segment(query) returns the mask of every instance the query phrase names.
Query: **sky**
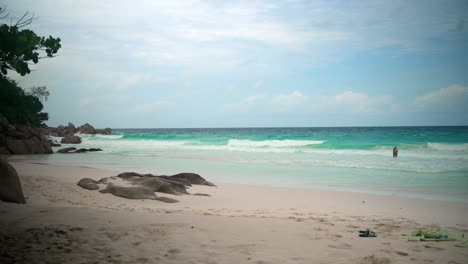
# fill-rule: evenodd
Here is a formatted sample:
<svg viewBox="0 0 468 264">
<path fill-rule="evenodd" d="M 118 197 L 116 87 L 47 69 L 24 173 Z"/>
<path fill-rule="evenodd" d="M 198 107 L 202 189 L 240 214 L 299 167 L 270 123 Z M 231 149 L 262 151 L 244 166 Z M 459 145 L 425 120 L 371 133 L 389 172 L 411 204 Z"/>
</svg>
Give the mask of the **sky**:
<svg viewBox="0 0 468 264">
<path fill-rule="evenodd" d="M 26 77 L 10 72 L 8 76 L 18 81 L 23 88 L 46 86 L 51 94 L 44 107 L 50 116 L 49 127 L 73 122 L 76 126 L 88 122 L 97 127 L 128 128 L 241 127 L 388 126 L 437 125 L 468 125 L 468 1 L 397 1 L 300 1 L 227 1 L 79 0 L 0 0 L 0 5 L 6 7 L 13 21 L 28 11 L 38 17 L 28 28 L 43 36 L 61 37 L 62 47 L 57 57 L 40 61 Z"/>
</svg>

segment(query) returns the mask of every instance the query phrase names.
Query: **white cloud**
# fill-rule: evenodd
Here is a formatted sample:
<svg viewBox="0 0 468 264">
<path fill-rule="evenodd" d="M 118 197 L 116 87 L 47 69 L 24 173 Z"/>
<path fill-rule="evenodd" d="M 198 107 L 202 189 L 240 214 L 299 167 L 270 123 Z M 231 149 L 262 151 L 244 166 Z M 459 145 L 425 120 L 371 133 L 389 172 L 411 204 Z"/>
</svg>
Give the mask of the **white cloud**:
<svg viewBox="0 0 468 264">
<path fill-rule="evenodd" d="M 136 105 L 133 109 L 132 112 L 137 114 L 141 114 L 154 113 L 163 110 L 165 110 L 172 106 L 172 103 L 168 101 L 153 101 L 155 102 L 140 104 Z"/>
<path fill-rule="evenodd" d="M 260 80 L 256 82 L 252 87 L 252 89 L 260 89 L 264 87 L 264 81 L 262 80 Z"/>
<path fill-rule="evenodd" d="M 61 37 L 63 46 L 57 58 L 41 61 L 33 74 L 20 78 L 25 86 L 45 85 L 51 89 L 50 107 L 52 116 L 66 108 L 70 99 L 77 105 L 95 107 L 96 113 L 106 104 L 116 106 L 111 99 L 118 93 L 125 97 L 132 95 L 139 98 L 179 98 L 177 93 L 185 87 L 184 91 L 214 87 L 221 92 L 206 95 L 206 101 L 216 101 L 220 94 L 231 93 L 230 98 L 240 98 L 241 87 L 250 86 L 252 93 L 266 92 L 265 83 L 278 85 L 301 75 L 294 83 L 317 84 L 313 73 L 306 76 L 301 73 L 348 58 L 361 58 L 355 54 L 366 56 L 369 51 L 378 52 L 379 48 L 392 46 L 398 51 L 415 52 L 452 47 L 453 42 L 466 36 L 462 21 L 468 21 L 465 2 L 455 2 L 450 5 L 436 2 L 425 5 L 415 2 L 402 3 L 398 1 L 359 1 L 343 5 L 342 1 L 236 1 L 232 2 L 206 1 L 105 0 L 101 1 L 49 0 L 34 1 L 26 0 L 6 0 L 6 5 L 13 16 L 22 15 L 25 10 L 32 10 L 39 18 L 30 27 L 40 35 Z M 287 87 L 273 94 L 257 94 L 227 105 L 224 109 L 245 113 L 299 110 L 303 113 L 326 113 L 330 112 L 360 114 L 394 111 L 402 112 L 417 109 L 421 111 L 466 111 L 466 86 L 456 88 L 448 87 L 419 97 L 411 104 L 402 99 L 397 102 L 390 96 L 376 96 L 356 91 L 348 91 L 334 95 L 324 96 L 326 89 L 293 91 Z M 136 106 L 128 103 L 130 113 L 151 113 L 165 106 L 163 100 Z M 375 94 L 386 92 L 377 88 Z M 198 107 L 197 103 L 190 103 L 192 108 Z M 187 80 L 183 76 L 196 76 Z M 251 86 L 253 80 L 260 80 Z"/>
<path fill-rule="evenodd" d="M 293 93 L 282 95 L 278 95 L 274 97 L 271 99 L 271 103 L 275 110 L 278 111 L 285 111 L 290 109 L 295 106 L 299 105 L 307 101 L 308 97 L 303 95 L 300 91 L 296 90 L 292 92 Z"/>
<path fill-rule="evenodd" d="M 120 78 L 116 78 L 116 85 L 115 87 L 120 90 L 127 90 L 138 86 L 141 85 L 150 80 L 150 75 L 146 74 L 127 74 L 129 75 L 122 74 Z"/>
<path fill-rule="evenodd" d="M 426 111 L 433 112 L 431 111 L 450 112 L 468 112 L 468 87 L 460 85 L 450 85 L 450 86 L 431 92 L 416 98 L 414 104 L 417 110 L 422 111 Z"/>
<path fill-rule="evenodd" d="M 346 91 L 332 96 L 312 95 L 314 94 L 306 95 L 299 90 L 295 90 L 289 94 L 269 95 L 254 95 L 246 98 L 242 101 L 238 103 L 230 103 L 226 109 L 244 113 L 255 112 L 267 112 L 271 113 L 286 112 L 294 110 L 299 110 L 304 113 L 332 113 L 371 114 L 389 111 L 394 111 L 395 106 L 394 101 L 392 96 L 370 96 L 367 94 L 350 91 Z"/>
<path fill-rule="evenodd" d="M 253 109 L 263 105 L 265 101 L 267 98 L 265 95 L 261 94 L 255 94 L 257 95 L 253 95 L 246 98 L 240 102 L 234 103 L 230 103 L 226 104 L 223 106 L 223 110 L 228 112 L 235 113 L 248 113 Z"/>
<path fill-rule="evenodd" d="M 132 103 L 133 97 L 128 94 L 119 93 L 117 94 L 111 93 L 113 94 L 103 94 L 91 96 L 85 96 L 77 100 L 77 106 L 81 108 L 86 107 L 91 107 L 97 111 L 105 106 L 106 107 L 110 107 L 114 108 L 119 105 L 127 105 Z"/>
<path fill-rule="evenodd" d="M 347 112 L 360 112 L 373 113 L 384 110 L 392 110 L 392 104 L 393 98 L 390 96 L 376 96 L 374 97 L 364 93 L 360 93 L 351 91 L 346 91 L 336 95 L 328 100 L 329 104 L 333 105 L 333 107 L 342 109 Z"/>
</svg>

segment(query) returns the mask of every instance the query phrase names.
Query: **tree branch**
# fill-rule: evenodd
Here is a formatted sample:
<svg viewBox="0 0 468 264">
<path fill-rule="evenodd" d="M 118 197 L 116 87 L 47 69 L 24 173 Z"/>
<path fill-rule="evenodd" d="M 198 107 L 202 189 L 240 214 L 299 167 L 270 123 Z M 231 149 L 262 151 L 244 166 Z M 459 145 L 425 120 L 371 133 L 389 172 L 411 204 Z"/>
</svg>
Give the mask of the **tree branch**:
<svg viewBox="0 0 468 264">
<path fill-rule="evenodd" d="M 0 19 L 4 19 L 8 17 L 9 15 L 9 13 L 6 13 L 6 14 L 2 16 L 3 12 L 4 13 L 6 9 L 5 7 L 0 7 Z"/>
<path fill-rule="evenodd" d="M 33 20 L 37 19 L 39 17 L 35 17 L 33 12 L 32 16 L 31 14 L 31 17 L 25 20 L 26 17 L 29 16 L 29 11 L 27 11 L 15 24 L 14 26 L 18 28 L 21 28 L 31 24 Z"/>
</svg>

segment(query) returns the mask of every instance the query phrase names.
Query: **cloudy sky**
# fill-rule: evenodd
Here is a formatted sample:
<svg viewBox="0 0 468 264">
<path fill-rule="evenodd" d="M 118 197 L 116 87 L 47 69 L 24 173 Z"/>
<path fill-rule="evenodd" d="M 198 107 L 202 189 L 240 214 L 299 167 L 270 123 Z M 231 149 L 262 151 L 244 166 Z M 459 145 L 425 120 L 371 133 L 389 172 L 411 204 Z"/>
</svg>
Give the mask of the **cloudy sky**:
<svg viewBox="0 0 468 264">
<path fill-rule="evenodd" d="M 98 127 L 130 128 L 141 127 L 222 127 L 303 126 L 462 125 L 468 125 L 468 1 L 299 1 L 227 1 L 79 0 L 0 0 L 0 5 L 5 6 L 13 19 L 29 11 L 39 17 L 29 28 L 44 36 L 50 35 L 62 38 L 62 48 L 57 58 L 41 60 L 31 75 L 21 77 L 10 74 L 23 88 L 46 85 L 52 94 L 44 106 L 51 116 L 48 124 L 54 126 L 72 121 L 77 125 L 88 122 Z"/>
</svg>

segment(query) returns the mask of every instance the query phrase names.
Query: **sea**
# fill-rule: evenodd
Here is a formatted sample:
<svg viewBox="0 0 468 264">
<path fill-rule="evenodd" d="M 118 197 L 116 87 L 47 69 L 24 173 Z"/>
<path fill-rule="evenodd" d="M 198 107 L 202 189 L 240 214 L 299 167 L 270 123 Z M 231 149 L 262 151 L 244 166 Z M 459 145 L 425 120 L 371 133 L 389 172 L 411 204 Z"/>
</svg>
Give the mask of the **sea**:
<svg viewBox="0 0 468 264">
<path fill-rule="evenodd" d="M 211 181 L 220 182 L 297 188 L 316 189 L 356 192 L 428 199 L 468 202 L 468 126 L 453 126 L 449 127 L 323 127 L 277 128 L 201 128 L 179 129 L 114 129 L 112 135 L 81 135 L 83 142 L 76 147 L 85 148 L 103 148 L 102 152 L 89 153 L 40 155 L 34 157 L 48 163 L 83 166 L 121 171 L 132 171 L 157 174 L 169 175 L 181 172 L 196 172 Z M 394 158 L 391 151 L 396 146 L 399 150 L 398 158 Z"/>
</svg>

